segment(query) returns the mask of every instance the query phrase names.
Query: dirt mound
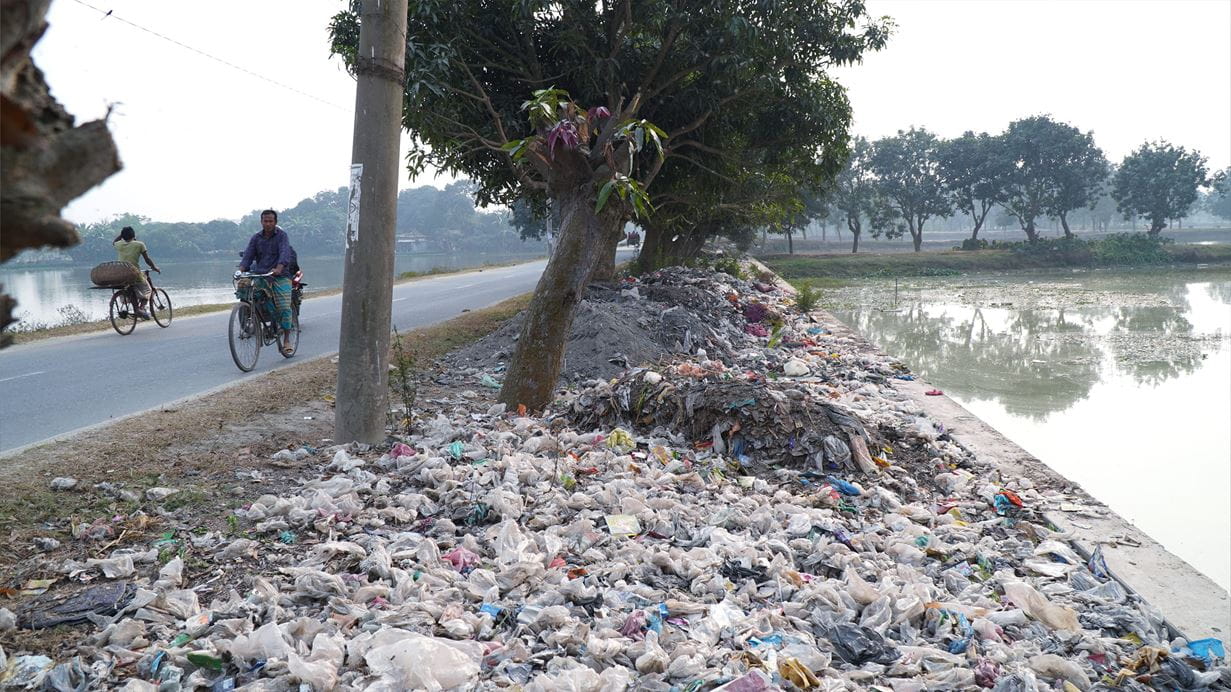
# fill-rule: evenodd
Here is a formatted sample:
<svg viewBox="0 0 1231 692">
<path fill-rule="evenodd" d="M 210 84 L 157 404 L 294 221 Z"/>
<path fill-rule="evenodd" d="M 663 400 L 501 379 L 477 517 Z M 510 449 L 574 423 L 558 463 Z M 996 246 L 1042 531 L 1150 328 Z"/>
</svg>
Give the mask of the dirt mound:
<svg viewBox="0 0 1231 692">
<path fill-rule="evenodd" d="M 700 348 L 711 354 L 728 352 L 731 335 L 727 332 L 742 330 L 743 317 L 728 303 L 697 286 L 673 285 L 667 281 L 680 280 L 676 274 L 652 275 L 647 281 L 630 281 L 617 285 L 594 285 L 589 288 L 586 299 L 580 303 L 568 338 L 560 377 L 561 385 L 614 378 L 630 367 L 653 365 L 672 353 L 696 353 Z M 489 374 L 498 380 L 508 363 L 524 321 L 524 315 L 519 315 L 493 334 L 447 356 L 443 362 L 447 369 L 471 375 Z"/>
</svg>

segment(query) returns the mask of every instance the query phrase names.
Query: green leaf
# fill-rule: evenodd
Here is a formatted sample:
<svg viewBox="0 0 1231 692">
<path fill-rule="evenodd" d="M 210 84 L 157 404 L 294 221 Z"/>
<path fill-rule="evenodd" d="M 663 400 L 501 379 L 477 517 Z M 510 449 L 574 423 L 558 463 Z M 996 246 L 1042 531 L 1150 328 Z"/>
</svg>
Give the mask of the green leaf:
<svg viewBox="0 0 1231 692">
<path fill-rule="evenodd" d="M 611 180 L 608 180 L 601 188 L 598 194 L 595 213 L 601 212 L 606 203 L 615 183 L 615 179 Z"/>
</svg>

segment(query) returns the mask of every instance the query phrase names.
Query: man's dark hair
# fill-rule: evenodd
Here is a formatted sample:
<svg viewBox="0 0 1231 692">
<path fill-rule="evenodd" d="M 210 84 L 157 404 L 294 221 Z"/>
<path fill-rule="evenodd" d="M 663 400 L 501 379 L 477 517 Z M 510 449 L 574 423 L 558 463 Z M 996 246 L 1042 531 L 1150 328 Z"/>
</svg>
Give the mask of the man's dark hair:
<svg viewBox="0 0 1231 692">
<path fill-rule="evenodd" d="M 135 237 L 135 233 L 134 229 L 130 226 L 126 226 L 121 229 L 120 236 L 122 240 L 128 241 L 132 241 Z"/>
<path fill-rule="evenodd" d="M 277 221 L 278 217 L 277 212 L 271 209 L 266 209 L 261 212 L 259 216 L 270 215 Z"/>
</svg>

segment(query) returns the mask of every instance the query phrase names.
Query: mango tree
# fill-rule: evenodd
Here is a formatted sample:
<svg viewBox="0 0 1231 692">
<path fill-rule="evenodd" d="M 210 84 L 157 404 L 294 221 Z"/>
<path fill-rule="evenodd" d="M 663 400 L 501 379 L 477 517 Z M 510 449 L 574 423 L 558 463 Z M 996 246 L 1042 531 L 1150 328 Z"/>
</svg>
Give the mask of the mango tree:
<svg viewBox="0 0 1231 692">
<path fill-rule="evenodd" d="M 717 179 L 745 150 L 724 122 L 761 123 L 761 146 L 748 160 L 758 163 L 797 149 L 813 149 L 814 139 L 793 140 L 773 131 L 782 118 L 805 116 L 805 122 L 828 123 L 829 142 L 842 145 L 850 113 L 841 89 L 825 76 L 827 66 L 856 62 L 865 51 L 881 47 L 889 31 L 888 21 L 867 21 L 863 0 L 783 0 L 775 2 L 582 0 L 410 0 L 403 123 L 413 146 L 407 165 L 412 176 L 430 167 L 473 179 L 477 204 L 510 204 L 525 198 L 542 200 L 530 209 L 551 209 L 557 245 L 528 311 L 527 326 L 515 349 L 499 400 L 540 411 L 552 398 L 574 309 L 596 269 L 610 261 L 626 221 L 652 213 L 651 188 L 678 165 L 689 175 Z M 331 25 L 332 50 L 352 68 L 378 69 L 357 53 L 358 15 L 355 4 L 336 16 Z"/>
<path fill-rule="evenodd" d="M 899 131 L 896 136 L 883 138 L 873 144 L 869 164 L 875 178 L 877 191 L 894 214 L 901 219 L 912 238 L 914 252 L 920 252 L 925 222 L 932 217 L 947 215 L 952 209 L 941 178 L 939 157 L 940 139 L 925 129 L 912 127 L 906 131 Z"/>
<path fill-rule="evenodd" d="M 1163 141 L 1143 144 L 1127 156 L 1117 169 L 1113 178 L 1111 195 L 1116 200 L 1118 209 L 1126 219 L 1139 216 L 1150 223 L 1149 235 L 1158 235 L 1171 219 L 1179 219 L 1186 216 L 1198 198 L 1199 188 L 1208 184 L 1206 158 L 1197 151 L 1190 151 Z"/>
</svg>

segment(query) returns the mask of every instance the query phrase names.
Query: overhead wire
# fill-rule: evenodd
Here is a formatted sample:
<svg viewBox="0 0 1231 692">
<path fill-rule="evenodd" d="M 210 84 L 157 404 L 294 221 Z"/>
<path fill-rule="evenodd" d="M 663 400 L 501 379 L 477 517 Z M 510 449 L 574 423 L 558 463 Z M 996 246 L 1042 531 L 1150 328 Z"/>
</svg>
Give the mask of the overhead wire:
<svg viewBox="0 0 1231 692">
<path fill-rule="evenodd" d="M 325 105 L 350 113 L 354 109 L 344 107 L 314 95 L 213 55 L 204 51 L 114 14 L 113 10 L 105 11 L 83 0 L 72 0 L 76 3 L 102 14 L 104 19 L 111 18 L 197 54 L 218 63 Z"/>
</svg>

